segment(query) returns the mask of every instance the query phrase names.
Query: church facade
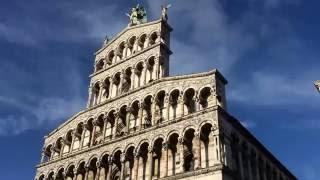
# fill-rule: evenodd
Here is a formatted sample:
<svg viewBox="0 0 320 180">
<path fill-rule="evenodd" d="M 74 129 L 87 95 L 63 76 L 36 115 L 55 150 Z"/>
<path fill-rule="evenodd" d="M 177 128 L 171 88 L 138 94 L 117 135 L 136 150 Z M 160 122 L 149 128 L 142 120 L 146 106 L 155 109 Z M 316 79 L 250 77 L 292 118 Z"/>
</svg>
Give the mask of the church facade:
<svg viewBox="0 0 320 180">
<path fill-rule="evenodd" d="M 87 108 L 74 115 L 46 136 L 44 142 L 40 163 L 37 167 L 35 180 L 152 180 L 156 179 L 171 180 L 177 179 L 222 180 L 296 180 L 295 176 L 270 153 L 254 136 L 233 117 L 228 113 L 225 88 L 227 81 L 217 70 L 195 74 L 176 76 L 169 76 L 170 38 L 171 27 L 167 22 L 166 7 L 163 7 L 162 17 L 157 21 L 139 23 L 139 19 L 130 14 L 131 24 L 111 40 L 106 40 L 102 48 L 95 53 L 94 72 L 91 76 Z"/>
</svg>

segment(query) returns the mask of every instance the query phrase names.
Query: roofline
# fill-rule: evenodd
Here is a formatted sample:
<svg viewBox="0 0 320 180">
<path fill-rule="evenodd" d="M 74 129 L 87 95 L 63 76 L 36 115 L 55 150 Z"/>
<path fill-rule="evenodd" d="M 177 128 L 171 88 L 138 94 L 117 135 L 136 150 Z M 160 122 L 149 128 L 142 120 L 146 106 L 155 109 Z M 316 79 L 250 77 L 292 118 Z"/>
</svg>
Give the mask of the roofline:
<svg viewBox="0 0 320 180">
<path fill-rule="evenodd" d="M 227 84 L 227 81 L 217 69 L 213 69 L 213 70 L 206 72 L 190 74 L 176 76 L 172 76 L 166 77 L 160 79 L 154 80 L 154 81 L 150 83 L 133 90 L 129 92 L 125 93 L 121 95 L 108 100 L 102 103 L 92 107 L 88 108 L 85 109 L 72 116 L 66 121 L 59 126 L 44 137 L 45 138 L 46 138 L 52 135 L 63 127 L 69 123 L 74 119 L 78 117 L 78 116 L 94 109 L 102 106 L 106 104 L 114 101 L 121 97 L 126 96 L 129 94 L 131 94 L 154 85 L 163 82 L 168 81 L 185 79 L 192 78 L 203 77 L 213 75 L 217 75 L 218 78 L 225 84 Z"/>
<path fill-rule="evenodd" d="M 137 25 L 133 26 L 128 26 L 119 33 L 114 36 L 108 43 L 101 48 L 97 50 L 94 54 L 95 55 L 99 54 L 102 51 L 107 48 L 111 44 L 115 41 L 123 34 L 128 31 L 132 29 L 134 29 L 142 27 L 151 25 L 159 23 L 164 23 L 164 25 L 170 30 L 168 31 L 172 31 L 172 27 L 165 21 L 161 19 L 160 19 L 153 21 Z"/>
<path fill-rule="evenodd" d="M 257 148 L 264 153 L 273 161 L 279 165 L 282 169 L 284 171 L 288 174 L 287 175 L 291 176 L 291 178 L 297 179 L 277 158 L 256 138 L 252 133 L 239 122 L 239 120 L 234 117 L 227 112 L 223 109 L 219 107 L 218 111 L 222 112 L 223 114 L 227 116 L 226 120 L 228 121 L 237 128 L 241 131 L 241 134 L 253 142 Z"/>
</svg>

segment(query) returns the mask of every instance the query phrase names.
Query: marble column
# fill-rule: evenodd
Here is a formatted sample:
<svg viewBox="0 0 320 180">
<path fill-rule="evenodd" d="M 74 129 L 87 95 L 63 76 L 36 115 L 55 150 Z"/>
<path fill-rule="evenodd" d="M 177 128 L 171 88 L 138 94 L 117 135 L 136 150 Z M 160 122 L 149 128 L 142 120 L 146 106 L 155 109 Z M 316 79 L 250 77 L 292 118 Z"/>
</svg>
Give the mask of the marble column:
<svg viewBox="0 0 320 180">
<path fill-rule="evenodd" d="M 45 158 L 45 156 L 44 149 L 41 154 L 41 159 L 40 163 L 43 163 Z"/>
<path fill-rule="evenodd" d="M 93 121 L 93 126 L 91 134 L 89 147 L 92 147 L 94 143 L 95 137 L 96 128 L 98 124 L 97 125 L 97 120 Z"/>
<path fill-rule="evenodd" d="M 139 129 L 142 130 L 143 126 L 143 113 L 144 103 L 141 101 L 139 108 Z"/>
<path fill-rule="evenodd" d="M 84 138 L 86 130 L 86 127 L 84 123 L 82 129 L 83 129 L 82 132 L 80 142 L 79 147 L 80 151 L 83 147 Z"/>
<path fill-rule="evenodd" d="M 73 132 L 71 133 L 72 137 L 72 142 L 71 143 L 69 152 L 72 152 L 73 149 L 76 136 L 76 130 L 75 129 L 71 131 Z"/>
<path fill-rule="evenodd" d="M 148 166 L 147 172 L 148 172 L 147 176 L 147 180 L 152 180 L 153 163 L 153 147 L 149 147 L 148 150 L 148 157 L 147 162 L 148 160 L 147 166 L 148 164 L 147 168 Z"/>
<path fill-rule="evenodd" d="M 113 160 L 112 156 L 109 156 L 108 159 L 108 169 L 107 176 L 107 180 L 111 180 L 112 168 Z"/>
<path fill-rule="evenodd" d="M 200 134 L 199 132 L 195 132 L 195 153 L 196 157 L 195 162 L 195 170 L 198 169 L 202 168 L 201 167 L 201 145 Z"/>
<path fill-rule="evenodd" d="M 134 164 L 133 177 L 132 175 L 133 179 L 134 180 L 138 180 L 138 172 L 139 168 L 138 170 L 139 166 L 139 153 L 135 152 L 134 157 Z"/>
<path fill-rule="evenodd" d="M 105 141 L 106 131 L 107 125 L 108 121 L 107 123 L 107 118 L 104 118 L 103 121 L 104 124 L 103 125 L 102 135 L 103 143 Z"/>
<path fill-rule="evenodd" d="M 123 152 L 120 157 L 121 165 L 120 180 L 125 180 L 125 169 L 126 167 L 125 166 L 126 156 Z"/>
<path fill-rule="evenodd" d="M 75 169 L 74 168 L 72 180 L 77 180 L 77 170 Z"/>
<path fill-rule="evenodd" d="M 89 173 L 89 169 L 90 170 L 88 166 L 86 166 L 85 169 L 85 175 L 84 180 L 88 180 Z"/>
<path fill-rule="evenodd" d="M 135 86 L 135 68 L 132 68 L 131 73 L 130 80 L 131 78 L 131 85 L 130 90 L 133 90 Z"/>
<path fill-rule="evenodd" d="M 178 173 L 183 173 L 184 171 L 184 141 L 183 137 L 179 137 L 178 139 L 179 149 L 179 154 L 180 158 L 179 169 Z"/>
<path fill-rule="evenodd" d="M 123 71 L 120 75 L 120 82 L 118 86 L 119 86 L 118 89 L 118 94 L 117 95 L 123 94 L 122 93 L 122 88 L 123 84 L 124 80 L 123 82 L 124 77 L 123 73 L 124 75 Z"/>
<path fill-rule="evenodd" d="M 88 93 L 89 95 L 88 94 L 87 108 L 91 106 L 92 96 L 92 86 L 90 85 L 88 89 Z"/>
<path fill-rule="evenodd" d="M 119 119 L 120 118 L 117 112 L 115 115 L 115 122 L 114 127 L 113 138 L 116 138 L 117 134 L 117 130 Z"/>
<path fill-rule="evenodd" d="M 130 126 L 130 119 L 132 111 L 132 108 L 131 107 L 127 107 L 126 110 L 126 133 L 129 134 Z"/>
<path fill-rule="evenodd" d="M 101 162 L 97 161 L 96 163 L 97 171 L 95 176 L 95 180 L 99 180 L 101 168 Z"/>
<path fill-rule="evenodd" d="M 168 144 L 166 141 L 164 144 L 163 142 L 162 149 L 162 155 L 164 158 L 164 162 L 161 163 L 162 166 L 163 164 L 163 172 L 164 173 L 160 174 L 160 178 L 168 176 Z"/>
</svg>

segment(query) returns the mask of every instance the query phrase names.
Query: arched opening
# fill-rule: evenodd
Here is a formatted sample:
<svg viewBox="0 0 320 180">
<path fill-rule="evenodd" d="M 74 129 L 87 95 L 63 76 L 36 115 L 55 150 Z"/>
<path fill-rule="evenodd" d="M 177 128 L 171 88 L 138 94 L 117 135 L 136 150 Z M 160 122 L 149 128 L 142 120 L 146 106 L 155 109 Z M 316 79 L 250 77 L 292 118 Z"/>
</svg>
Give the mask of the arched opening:
<svg viewBox="0 0 320 180">
<path fill-rule="evenodd" d="M 254 150 L 251 150 L 250 166 L 253 167 L 257 167 L 257 165 L 256 160 L 257 156 Z M 251 168 L 252 174 L 252 178 L 254 179 L 258 179 L 257 172 L 257 168 Z"/>
<path fill-rule="evenodd" d="M 165 159 L 162 158 L 162 154 L 163 144 L 164 140 L 162 138 L 158 138 L 154 143 L 154 147 L 153 145 L 154 151 L 153 160 L 152 175 L 153 177 L 160 178 L 160 172 L 163 171 L 163 166 L 161 165 L 168 162 L 165 162 Z"/>
<path fill-rule="evenodd" d="M 258 159 L 259 163 L 258 167 L 259 171 L 259 175 L 260 175 L 259 179 L 262 180 L 266 180 L 264 174 L 265 176 L 265 170 L 264 166 L 265 168 L 265 163 L 263 159 L 260 157 Z"/>
<path fill-rule="evenodd" d="M 177 160 L 179 156 L 178 151 L 178 146 L 177 148 L 179 135 L 176 133 L 174 133 L 170 135 L 168 139 L 168 174 L 167 172 L 168 176 L 170 176 L 175 175 L 177 172 Z"/>
<path fill-rule="evenodd" d="M 101 163 L 100 172 L 99 180 L 106 180 L 108 176 L 109 172 L 109 166 L 110 162 L 109 161 L 109 156 L 110 158 L 109 154 L 104 154 L 101 159 Z"/>
<path fill-rule="evenodd" d="M 104 138 L 103 139 L 103 134 L 104 120 L 104 116 L 102 113 L 97 119 L 95 123 L 95 134 L 93 136 L 94 140 L 93 141 L 93 145 L 97 145 L 102 143 Z"/>
<path fill-rule="evenodd" d="M 242 148 L 241 154 L 242 158 L 243 162 L 242 160 L 243 173 L 244 179 L 249 179 L 249 173 L 248 160 L 249 159 L 247 154 L 248 150 L 248 145 L 244 142 L 243 141 L 242 146 L 241 150 Z M 270 167 L 268 170 L 268 166 L 266 166 L 266 169 L 267 179 L 271 179 L 270 174 L 271 176 Z"/>
<path fill-rule="evenodd" d="M 153 32 L 150 36 L 149 40 L 149 44 L 150 46 L 155 44 L 155 43 L 159 42 L 158 38 L 159 40 L 157 32 Z"/>
<path fill-rule="evenodd" d="M 93 106 L 98 104 L 99 102 L 100 86 L 99 82 L 98 82 L 93 86 L 92 90 L 91 105 Z"/>
<path fill-rule="evenodd" d="M 83 130 L 84 130 L 83 127 L 83 123 L 79 123 L 77 126 L 76 130 L 75 131 L 75 135 L 74 133 L 75 137 L 74 142 L 73 141 L 73 146 L 72 150 L 77 150 L 79 149 L 81 145 L 80 146 Z"/>
<path fill-rule="evenodd" d="M 152 82 L 155 78 L 155 73 L 154 75 L 155 69 L 155 59 L 152 55 L 152 57 L 148 59 L 147 64 L 147 71 L 146 78 L 146 82 Z"/>
<path fill-rule="evenodd" d="M 190 114 L 195 112 L 196 111 L 195 90 L 191 88 L 187 90 L 186 90 L 184 94 L 184 109 L 185 109 L 184 113 L 186 114 Z"/>
<path fill-rule="evenodd" d="M 152 96 L 150 95 L 148 96 L 144 99 L 144 100 L 142 104 L 143 112 L 143 122 L 142 126 L 145 128 L 151 127 L 152 125 L 152 115 L 151 110 L 152 100 Z"/>
<path fill-rule="evenodd" d="M 54 180 L 54 172 L 50 172 L 47 178 L 47 180 Z"/>
<path fill-rule="evenodd" d="M 136 149 L 132 146 L 128 148 L 125 155 L 126 160 L 124 164 L 125 165 L 124 170 L 124 179 L 133 179 L 133 175 L 134 159 L 134 149 Z"/>
<path fill-rule="evenodd" d="M 130 38 L 128 42 L 127 57 L 135 53 L 135 52 L 137 48 L 136 45 L 137 47 L 136 42 L 136 37 L 134 36 Z"/>
<path fill-rule="evenodd" d="M 184 161 L 183 168 L 185 172 L 192 171 L 194 170 L 194 154 L 193 147 L 194 149 L 193 141 L 195 136 L 194 133 L 195 132 L 194 129 L 189 129 L 185 132 L 183 142 L 183 155 Z"/>
<path fill-rule="evenodd" d="M 58 172 L 56 176 L 55 180 L 64 180 L 65 179 L 64 176 L 64 168 L 61 168 Z"/>
<path fill-rule="evenodd" d="M 129 131 L 134 131 L 137 129 L 135 128 L 139 126 L 138 122 L 139 124 L 138 118 L 139 120 L 139 101 L 136 101 L 132 103 L 131 107 L 130 111 L 131 109 L 131 113 L 129 121 Z"/>
<path fill-rule="evenodd" d="M 177 118 L 178 114 L 178 106 L 179 108 L 178 100 L 180 95 L 180 91 L 176 89 L 174 90 L 170 93 L 169 100 L 169 120 L 171 120 Z"/>
<path fill-rule="evenodd" d="M 160 78 L 164 77 L 166 72 L 165 71 L 165 65 L 162 59 L 160 62 L 159 60 L 159 69 L 157 77 Z"/>
<path fill-rule="evenodd" d="M 75 179 L 80 180 L 84 180 L 86 171 L 85 168 L 85 162 L 81 162 L 78 167 L 77 169 L 76 176 L 77 178 Z"/>
<path fill-rule="evenodd" d="M 206 87 L 204 88 L 200 91 L 199 98 L 199 102 L 201 106 L 200 105 L 201 109 L 201 110 L 211 106 L 211 104 L 209 104 L 210 100 L 209 102 L 209 97 L 211 97 L 212 96 L 210 87 Z"/>
<path fill-rule="evenodd" d="M 112 89 L 113 87 L 112 92 L 112 97 L 114 97 L 118 95 L 119 95 L 120 91 L 119 89 L 120 87 L 121 77 L 121 73 L 119 72 L 115 74 L 113 78 L 113 84 Z"/>
<path fill-rule="evenodd" d="M 116 131 L 116 135 L 117 137 L 122 136 L 126 133 L 127 129 L 127 106 L 122 106 L 119 111 L 119 117 L 117 121 Z"/>
<path fill-rule="evenodd" d="M 72 138 L 73 140 L 72 134 L 72 130 L 69 130 L 66 135 L 65 140 L 65 144 L 64 142 L 65 146 L 64 144 L 63 154 L 69 153 L 71 150 Z"/>
<path fill-rule="evenodd" d="M 44 151 L 44 157 L 43 161 L 44 163 L 47 162 L 51 159 L 52 155 L 52 145 L 51 144 L 47 146 Z"/>
<path fill-rule="evenodd" d="M 138 153 L 139 154 L 138 167 L 138 178 L 136 179 L 144 179 L 142 180 L 146 179 L 148 173 L 147 170 L 148 154 L 148 150 L 149 144 L 146 142 L 144 142 L 144 143 L 140 145 Z"/>
<path fill-rule="evenodd" d="M 166 94 L 165 91 L 160 91 L 156 96 L 155 101 L 156 105 L 155 114 L 154 112 L 155 118 L 155 123 L 158 124 L 164 121 L 165 109 L 166 111 L 165 104 L 165 98 Z"/>
<path fill-rule="evenodd" d="M 87 174 L 88 178 L 86 179 L 91 180 L 95 180 L 97 175 L 97 158 L 93 158 L 89 163 Z"/>
<path fill-rule="evenodd" d="M 113 158 L 113 163 L 111 173 L 111 180 L 120 180 L 121 166 L 121 154 L 122 154 L 120 150 L 118 150 L 118 151 L 114 153 Z"/>
<path fill-rule="evenodd" d="M 40 180 L 45 180 L 45 176 L 43 174 L 37 179 Z"/>
<path fill-rule="evenodd" d="M 239 150 L 238 143 L 239 145 L 239 140 L 238 136 L 234 133 L 232 133 L 231 136 L 231 151 L 232 163 L 234 167 L 235 172 L 239 177 L 240 175 L 240 165 L 241 167 L 240 163 L 239 156 L 238 148 Z"/>
<path fill-rule="evenodd" d="M 144 79 L 143 80 L 144 74 L 144 67 L 143 62 L 141 62 L 137 64 L 135 70 L 135 87 L 139 87 L 143 85 Z"/>
<path fill-rule="evenodd" d="M 111 139 L 114 133 L 115 119 L 115 112 L 116 114 L 115 110 L 113 110 L 109 112 L 107 116 L 107 120 L 106 131 L 105 135 L 107 139 L 108 138 Z"/>
<path fill-rule="evenodd" d="M 103 100 L 105 100 L 109 98 L 110 96 L 110 84 L 111 86 L 110 78 L 109 77 L 105 79 L 103 85 Z"/>
<path fill-rule="evenodd" d="M 100 59 L 96 65 L 96 72 L 97 72 L 103 69 L 104 67 L 104 61 L 102 58 L 101 61 Z"/>
<path fill-rule="evenodd" d="M 90 118 L 85 125 L 85 130 L 83 142 L 82 147 L 89 147 L 91 142 L 91 140 L 93 133 L 92 134 L 93 130 L 93 118 Z"/>
<path fill-rule="evenodd" d="M 73 180 L 75 176 L 74 171 L 75 171 L 75 167 L 76 166 L 72 165 L 70 166 L 69 166 L 66 172 L 66 176 L 65 180 Z"/>
<path fill-rule="evenodd" d="M 112 51 L 114 50 L 110 51 L 107 57 L 107 63 L 109 66 L 115 63 L 116 59 L 115 61 L 116 57 L 114 51 Z"/>
<path fill-rule="evenodd" d="M 144 34 L 140 36 L 138 44 L 138 51 L 140 51 L 147 47 L 146 40 L 146 34 Z"/>
<path fill-rule="evenodd" d="M 124 58 L 125 58 L 124 51 L 125 47 L 124 42 L 122 42 L 117 49 L 117 62 L 118 62 Z"/>
<path fill-rule="evenodd" d="M 54 151 L 54 157 L 59 157 L 62 152 L 62 140 L 63 142 L 62 137 L 59 137 L 57 141 L 55 142 Z"/>
<path fill-rule="evenodd" d="M 214 158 L 214 143 L 211 130 L 212 126 L 211 124 L 207 123 L 201 127 L 200 133 L 200 137 L 201 143 L 200 142 L 201 160 L 201 167 L 204 168 L 208 168 L 209 166 L 213 166 Z"/>
<path fill-rule="evenodd" d="M 122 89 L 122 93 L 123 91 L 124 93 L 129 91 L 131 87 L 131 77 L 132 73 L 131 68 L 127 68 L 125 71 L 123 79 Z"/>
</svg>

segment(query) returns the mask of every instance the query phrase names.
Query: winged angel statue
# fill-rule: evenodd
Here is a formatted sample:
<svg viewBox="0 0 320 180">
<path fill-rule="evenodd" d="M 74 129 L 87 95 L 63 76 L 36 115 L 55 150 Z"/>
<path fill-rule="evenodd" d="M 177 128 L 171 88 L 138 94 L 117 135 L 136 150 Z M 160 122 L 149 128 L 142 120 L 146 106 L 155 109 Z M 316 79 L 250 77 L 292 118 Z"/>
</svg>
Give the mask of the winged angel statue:
<svg viewBox="0 0 320 180">
<path fill-rule="evenodd" d="M 146 23 L 147 21 L 147 14 L 145 9 L 142 5 L 141 7 L 139 4 L 135 7 L 133 7 L 130 13 L 131 14 L 127 13 L 125 14 L 129 17 L 130 21 L 129 26 L 137 25 L 139 24 Z"/>
<path fill-rule="evenodd" d="M 165 6 L 163 4 L 161 7 L 162 11 L 161 15 L 161 19 L 165 21 L 169 20 L 168 19 L 168 10 L 171 6 L 171 4 L 169 4 Z"/>
</svg>

